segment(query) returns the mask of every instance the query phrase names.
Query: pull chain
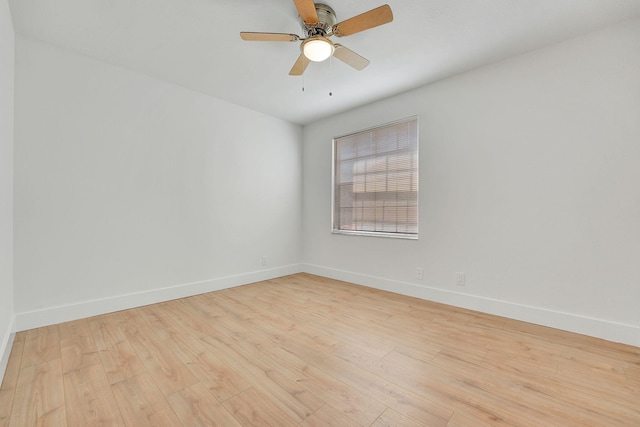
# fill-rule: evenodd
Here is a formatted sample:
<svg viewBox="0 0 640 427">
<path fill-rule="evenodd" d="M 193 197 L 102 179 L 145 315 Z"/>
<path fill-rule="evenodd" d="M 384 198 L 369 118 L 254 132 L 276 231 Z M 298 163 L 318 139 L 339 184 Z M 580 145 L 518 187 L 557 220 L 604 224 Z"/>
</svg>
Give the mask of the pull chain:
<svg viewBox="0 0 640 427">
<path fill-rule="evenodd" d="M 329 75 L 329 96 L 332 96 L 332 56 L 333 56 L 332 54 L 329 58 L 329 66 L 330 70 Z"/>
<path fill-rule="evenodd" d="M 306 91 L 305 90 L 305 79 L 304 72 L 304 68 L 303 66 L 302 80 L 302 92 Z M 304 60 L 305 62 L 306 58 L 305 56 L 303 59 L 303 64 L 304 66 Z"/>
</svg>

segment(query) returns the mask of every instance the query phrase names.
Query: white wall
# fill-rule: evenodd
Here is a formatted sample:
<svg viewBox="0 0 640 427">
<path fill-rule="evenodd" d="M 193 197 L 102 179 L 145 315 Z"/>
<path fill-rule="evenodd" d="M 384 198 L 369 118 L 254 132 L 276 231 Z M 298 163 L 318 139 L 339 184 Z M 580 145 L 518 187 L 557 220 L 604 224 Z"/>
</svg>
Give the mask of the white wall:
<svg viewBox="0 0 640 427">
<path fill-rule="evenodd" d="M 303 194 L 304 261 L 307 271 L 409 294 L 640 346 L 640 21 L 635 20 L 458 76 L 304 127 Z M 418 241 L 330 235 L 331 187 L 331 137 L 416 114 L 420 117 L 420 236 Z M 466 273 L 466 287 L 454 285 L 454 272 Z M 416 267 L 425 268 L 424 280 L 415 280 Z"/>
<path fill-rule="evenodd" d="M 60 321 L 260 280 L 298 271 L 301 243 L 301 128 L 283 121 L 48 45 L 16 37 L 15 204 L 15 294 L 16 328 L 20 330 Z M 267 256 L 267 266 L 263 266 L 261 256 Z"/>
<path fill-rule="evenodd" d="M 14 30 L 7 0 L 0 0 L 0 382 L 1 382 L 8 359 L 14 319 L 13 296 L 13 145 L 13 125 L 14 61 Z"/>
</svg>

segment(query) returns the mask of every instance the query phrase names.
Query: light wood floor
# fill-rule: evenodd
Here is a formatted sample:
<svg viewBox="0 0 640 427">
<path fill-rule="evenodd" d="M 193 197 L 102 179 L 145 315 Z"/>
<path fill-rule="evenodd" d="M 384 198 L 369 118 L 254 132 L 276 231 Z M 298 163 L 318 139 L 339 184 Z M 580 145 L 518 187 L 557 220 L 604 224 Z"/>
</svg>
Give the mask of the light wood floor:
<svg viewBox="0 0 640 427">
<path fill-rule="evenodd" d="M 305 274 L 300 274 L 255 284 L 17 333 L 0 395 L 0 426 L 67 426 L 114 425 L 145 426 L 250 425 L 293 426 L 481 426 L 485 425 L 548 426 L 640 426 L 640 348 L 632 347 L 375 290 Z"/>
</svg>

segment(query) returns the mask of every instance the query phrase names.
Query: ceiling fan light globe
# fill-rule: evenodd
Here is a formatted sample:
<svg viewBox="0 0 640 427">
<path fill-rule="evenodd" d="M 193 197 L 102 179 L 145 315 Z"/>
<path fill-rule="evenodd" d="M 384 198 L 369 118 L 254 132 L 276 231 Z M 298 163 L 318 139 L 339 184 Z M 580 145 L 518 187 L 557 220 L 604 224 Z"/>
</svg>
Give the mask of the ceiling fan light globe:
<svg viewBox="0 0 640 427">
<path fill-rule="evenodd" d="M 325 60 L 331 56 L 334 51 L 334 47 L 332 42 L 325 38 L 314 38 L 306 41 L 303 46 L 303 52 L 305 57 L 311 61 L 317 62 L 321 62 Z"/>
</svg>

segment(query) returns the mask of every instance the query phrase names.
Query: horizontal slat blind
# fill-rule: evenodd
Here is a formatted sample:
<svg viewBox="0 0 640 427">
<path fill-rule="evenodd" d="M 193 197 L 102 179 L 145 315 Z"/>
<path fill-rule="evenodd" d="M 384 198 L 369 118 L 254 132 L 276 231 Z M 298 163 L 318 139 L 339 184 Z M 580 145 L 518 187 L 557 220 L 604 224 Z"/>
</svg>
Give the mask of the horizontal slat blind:
<svg viewBox="0 0 640 427">
<path fill-rule="evenodd" d="M 418 159 L 417 118 L 406 120 L 334 139 L 334 202 L 333 225 L 334 231 L 360 232 L 415 237 L 418 232 Z"/>
</svg>

